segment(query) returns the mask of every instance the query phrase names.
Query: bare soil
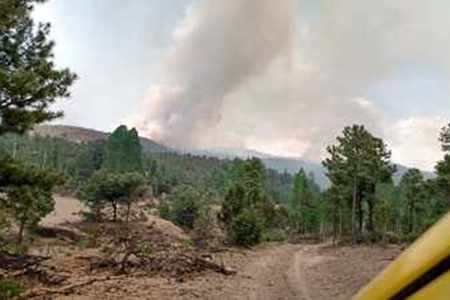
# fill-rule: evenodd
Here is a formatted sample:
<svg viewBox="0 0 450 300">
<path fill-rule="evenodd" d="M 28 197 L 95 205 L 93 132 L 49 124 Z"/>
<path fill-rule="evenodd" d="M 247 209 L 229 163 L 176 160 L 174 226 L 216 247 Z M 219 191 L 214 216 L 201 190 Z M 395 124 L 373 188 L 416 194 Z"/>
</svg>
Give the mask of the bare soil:
<svg viewBox="0 0 450 300">
<path fill-rule="evenodd" d="M 47 288 L 61 289 L 66 286 L 77 285 L 77 287 L 62 293 L 40 298 L 41 299 L 156 299 L 256 299 L 266 300 L 289 299 L 312 300 L 346 300 L 352 297 L 403 250 L 401 246 L 354 246 L 334 247 L 329 243 L 310 244 L 268 243 L 251 249 L 229 249 L 223 252 L 210 254 L 208 259 L 217 264 L 236 271 L 235 275 L 227 276 L 207 269 L 181 276 L 172 276 L 158 272 L 150 275 L 137 273 L 118 276 L 112 273 L 93 273 L 90 269 L 90 259 L 99 255 L 98 251 L 84 250 L 74 248 L 70 251 L 57 251 L 50 260 L 46 262 L 46 268 L 61 275 L 51 279 L 60 283 Z M 66 221 L 73 222 L 79 221 L 77 213 L 83 206 L 74 199 L 58 197 L 56 214 L 45 219 L 43 225 L 58 227 Z M 182 240 L 185 236 L 181 229 L 171 223 L 155 217 L 140 225 L 142 232 L 155 229 L 157 239 L 172 237 L 168 240 L 172 246 L 173 240 Z M 166 266 L 169 271 L 178 266 Z M 95 282 L 96 277 L 102 279 Z M 154 240 L 153 234 L 148 233 Z"/>
<path fill-rule="evenodd" d="M 73 291 L 70 295 L 53 296 L 52 299 L 208 299 L 260 299 L 265 300 L 290 299 L 319 300 L 350 299 L 355 294 L 400 253 L 401 247 L 393 246 L 387 248 L 362 246 L 334 248 L 328 244 L 310 245 L 275 244 L 266 244 L 249 251 L 231 250 L 213 257 L 217 261 L 222 260 L 228 267 L 237 270 L 237 274 L 232 276 L 226 276 L 213 272 L 206 272 L 193 277 L 185 278 L 175 278 L 156 276 L 139 276 L 121 277 L 94 283 Z"/>
</svg>

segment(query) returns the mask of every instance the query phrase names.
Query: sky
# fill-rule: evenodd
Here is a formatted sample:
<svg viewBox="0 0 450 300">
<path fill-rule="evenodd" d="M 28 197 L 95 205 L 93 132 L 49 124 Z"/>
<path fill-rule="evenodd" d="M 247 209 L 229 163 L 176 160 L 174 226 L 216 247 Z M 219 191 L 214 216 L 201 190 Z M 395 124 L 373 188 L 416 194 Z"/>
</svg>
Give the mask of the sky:
<svg viewBox="0 0 450 300">
<path fill-rule="evenodd" d="M 441 128 L 450 122 L 449 78 L 450 74 L 450 21 L 446 13 L 450 8 L 450 2 L 443 0 L 341 0 L 129 0 L 82 0 L 72 1 L 52 0 L 35 8 L 35 20 L 52 23 L 52 38 L 56 41 L 55 54 L 57 66 L 69 67 L 79 75 L 70 99 L 61 100 L 56 106 L 67 114 L 59 123 L 110 131 L 123 123 L 137 128 L 141 134 L 170 146 L 188 148 L 232 147 L 253 149 L 277 155 L 301 157 L 318 162 L 326 156 L 325 146 L 333 143 L 344 127 L 355 123 L 363 124 L 375 135 L 384 139 L 392 151 L 392 161 L 430 171 L 442 156 L 437 138 Z"/>
</svg>

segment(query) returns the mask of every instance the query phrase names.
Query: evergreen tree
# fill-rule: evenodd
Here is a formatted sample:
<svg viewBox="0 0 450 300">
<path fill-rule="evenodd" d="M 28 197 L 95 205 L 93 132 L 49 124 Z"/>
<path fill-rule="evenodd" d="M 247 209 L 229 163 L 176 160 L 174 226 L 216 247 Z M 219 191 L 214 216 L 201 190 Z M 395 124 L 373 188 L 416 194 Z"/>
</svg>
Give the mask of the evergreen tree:
<svg viewBox="0 0 450 300">
<path fill-rule="evenodd" d="M 422 173 L 417 169 L 409 169 L 404 175 L 399 185 L 401 191 L 405 201 L 406 207 L 406 213 L 407 233 L 417 232 L 416 228 L 421 227 L 419 223 L 422 219 L 420 214 L 424 212 L 424 187 L 424 179 Z"/>
<path fill-rule="evenodd" d="M 103 166 L 107 170 L 120 172 L 141 171 L 142 169 L 142 158 L 140 140 L 137 131 L 134 129 L 128 130 L 125 125 L 120 126 L 110 135 L 106 144 L 105 158 Z"/>
<path fill-rule="evenodd" d="M 125 217 L 125 221 L 128 222 L 130 214 L 131 205 L 136 202 L 145 191 L 146 189 L 146 181 L 142 174 L 137 172 L 129 172 L 125 173 L 111 172 L 107 170 L 99 170 L 93 174 L 88 182 L 78 193 L 78 197 L 83 200 L 94 213 L 97 221 L 102 221 L 102 211 L 108 204 L 112 210 L 112 217 L 113 221 L 117 221 L 119 216 L 119 208 L 124 204 L 126 208 Z"/>
<path fill-rule="evenodd" d="M 450 207 L 450 124 L 443 128 L 440 133 L 439 141 L 443 144 L 441 146 L 443 153 L 444 151 L 444 156 L 443 160 L 439 161 L 436 167 L 437 175 L 437 184 L 439 192 L 442 196 L 447 202 L 447 207 Z"/>
<path fill-rule="evenodd" d="M 52 197 L 53 188 L 63 182 L 63 178 L 57 173 L 41 169 L 34 166 L 28 165 L 12 159 L 6 158 L 1 161 L 2 168 L 0 168 L 0 209 L 10 213 L 12 217 L 17 223 L 19 228 L 18 235 L 18 243 L 22 242 L 25 226 L 36 224 L 54 209 L 54 201 Z"/>
<path fill-rule="evenodd" d="M 39 123 L 57 118 L 63 115 L 61 111 L 51 111 L 50 107 L 57 98 L 69 97 L 69 88 L 77 77 L 67 69 L 57 70 L 53 61 L 53 49 L 54 43 L 48 39 L 50 28 L 50 24 L 35 24 L 30 16 L 35 3 L 44 2 L 37 0 L 1 0 L 0 6 L 0 135 L 12 131 L 22 133 Z"/>
<path fill-rule="evenodd" d="M 351 228 L 353 241 L 355 241 L 356 233 L 361 234 L 363 230 L 364 218 L 364 208 L 363 204 L 366 203 L 368 209 L 367 228 L 369 232 L 374 232 L 374 214 L 376 203 L 375 191 L 377 183 L 386 182 L 390 182 L 395 169 L 390 163 L 390 157 L 391 155 L 382 139 L 376 138 L 361 125 L 352 125 L 354 126 L 344 128 L 343 135 L 337 138 L 338 144 L 326 148 L 331 156 L 322 163 L 327 170 L 327 174 L 333 186 L 345 192 L 351 192 L 344 197 L 347 199 L 351 199 L 350 203 L 351 211 Z"/>
<path fill-rule="evenodd" d="M 313 231 L 316 226 L 317 208 L 317 200 L 313 192 L 310 187 L 309 180 L 306 175 L 302 168 L 294 177 L 294 186 L 290 195 L 289 204 L 290 217 L 293 224 L 295 228 L 298 232 L 307 233 Z"/>
</svg>

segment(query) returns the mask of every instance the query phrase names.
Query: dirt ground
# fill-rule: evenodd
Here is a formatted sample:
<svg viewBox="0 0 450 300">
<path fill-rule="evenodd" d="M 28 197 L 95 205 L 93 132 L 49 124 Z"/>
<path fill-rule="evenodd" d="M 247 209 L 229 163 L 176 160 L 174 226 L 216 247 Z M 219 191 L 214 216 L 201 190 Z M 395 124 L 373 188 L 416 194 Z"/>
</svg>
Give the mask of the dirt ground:
<svg viewBox="0 0 450 300">
<path fill-rule="evenodd" d="M 320 300 L 348 300 L 354 295 L 402 251 L 400 246 L 381 247 L 375 246 L 334 247 L 326 243 L 314 245 L 310 244 L 286 244 L 271 243 L 261 245 L 250 250 L 235 249 L 212 255 L 212 261 L 236 271 L 235 275 L 226 276 L 212 271 L 208 271 L 189 277 L 178 278 L 167 276 L 113 276 L 103 281 L 96 282 L 71 290 L 69 295 L 54 295 L 47 299 L 79 300 L 84 299 L 202 299 L 241 299 L 276 300 L 281 299 Z M 84 207 L 75 199 L 58 197 L 56 202 L 57 206 L 56 212 L 44 220 L 43 225 L 60 227 L 65 221 L 73 222 L 80 221 L 77 212 Z M 81 266 L 83 262 L 78 260 L 81 254 L 76 251 L 71 253 L 61 254 L 53 262 L 55 270 L 61 269 L 62 273 L 78 282 L 89 281 L 91 277 Z M 170 236 L 185 237 L 181 230 L 171 223 L 155 217 L 152 221 L 161 232 L 168 232 Z"/>
<path fill-rule="evenodd" d="M 226 276 L 212 272 L 206 273 L 184 281 L 159 277 L 133 277 L 96 283 L 82 288 L 71 295 L 61 296 L 57 299 L 183 299 L 249 299 L 274 300 L 281 299 L 328 300 L 349 299 L 400 253 L 400 247 L 390 247 L 386 248 L 362 246 L 334 248 L 327 244 L 313 245 L 266 244 L 249 251 L 233 251 L 220 255 L 225 263 L 238 271 L 236 275 Z"/>
</svg>

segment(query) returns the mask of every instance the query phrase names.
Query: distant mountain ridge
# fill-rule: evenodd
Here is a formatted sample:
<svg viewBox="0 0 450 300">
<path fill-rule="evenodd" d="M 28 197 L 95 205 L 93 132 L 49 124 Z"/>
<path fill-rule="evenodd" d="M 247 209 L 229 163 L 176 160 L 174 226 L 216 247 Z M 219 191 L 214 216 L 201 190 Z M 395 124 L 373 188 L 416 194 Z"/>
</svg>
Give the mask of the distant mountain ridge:
<svg viewBox="0 0 450 300">
<path fill-rule="evenodd" d="M 110 133 L 108 133 L 92 129 L 83 128 L 83 127 L 60 125 L 43 125 L 37 126 L 35 128 L 31 133 L 36 135 L 64 138 L 71 141 L 79 143 L 100 140 L 105 140 L 109 138 Z M 140 137 L 141 143 L 142 148 L 146 151 L 151 152 L 164 152 L 169 151 L 169 148 L 152 140 L 148 138 Z"/>
<path fill-rule="evenodd" d="M 231 159 L 238 158 L 245 159 L 253 157 L 256 157 L 261 159 L 276 158 L 277 156 L 269 154 L 264 153 L 256 150 L 237 148 L 207 148 L 203 149 L 193 148 L 181 148 L 176 150 L 177 152 L 195 155 L 214 157 L 222 159 Z"/>
<path fill-rule="evenodd" d="M 293 175 L 303 168 L 305 172 L 313 174 L 316 181 L 322 188 L 326 188 L 330 183 L 326 175 L 326 171 L 322 164 L 295 157 L 283 157 L 269 154 L 254 150 L 235 148 L 220 148 L 192 149 L 186 148 L 176 149 L 167 147 L 148 138 L 141 137 L 141 144 L 144 151 L 151 152 L 174 152 L 182 154 L 189 154 L 199 156 L 215 157 L 221 159 L 233 159 L 237 158 L 244 159 L 255 157 L 259 158 L 269 168 L 274 169 L 280 172 L 287 172 Z M 44 125 L 42 126 L 37 126 L 32 133 L 38 135 L 65 138 L 72 141 L 79 142 L 83 142 L 99 140 L 107 140 L 109 133 L 87 128 L 73 126 L 59 125 Z M 396 164 L 398 170 L 394 175 L 394 180 L 397 184 L 401 179 L 403 175 L 409 168 L 402 165 Z M 434 173 L 425 171 L 421 171 L 426 179 L 435 177 Z"/>
<path fill-rule="evenodd" d="M 216 157 L 222 159 L 232 159 L 236 158 L 245 159 L 253 157 L 260 158 L 265 165 L 269 168 L 274 169 L 280 172 L 287 172 L 293 175 L 301 169 L 304 169 L 306 173 L 311 173 L 314 177 L 315 181 L 323 188 L 329 187 L 330 182 L 326 175 L 326 169 L 319 163 L 306 160 L 301 158 L 291 157 L 283 157 L 252 150 L 229 148 L 211 148 L 209 149 L 178 149 L 178 152 L 183 153 L 188 153 L 194 155 L 206 156 L 211 157 Z M 397 170 L 394 176 L 394 182 L 398 183 L 409 168 L 400 164 L 396 164 Z M 434 172 L 422 171 L 425 179 L 430 179 L 435 177 Z"/>
</svg>

